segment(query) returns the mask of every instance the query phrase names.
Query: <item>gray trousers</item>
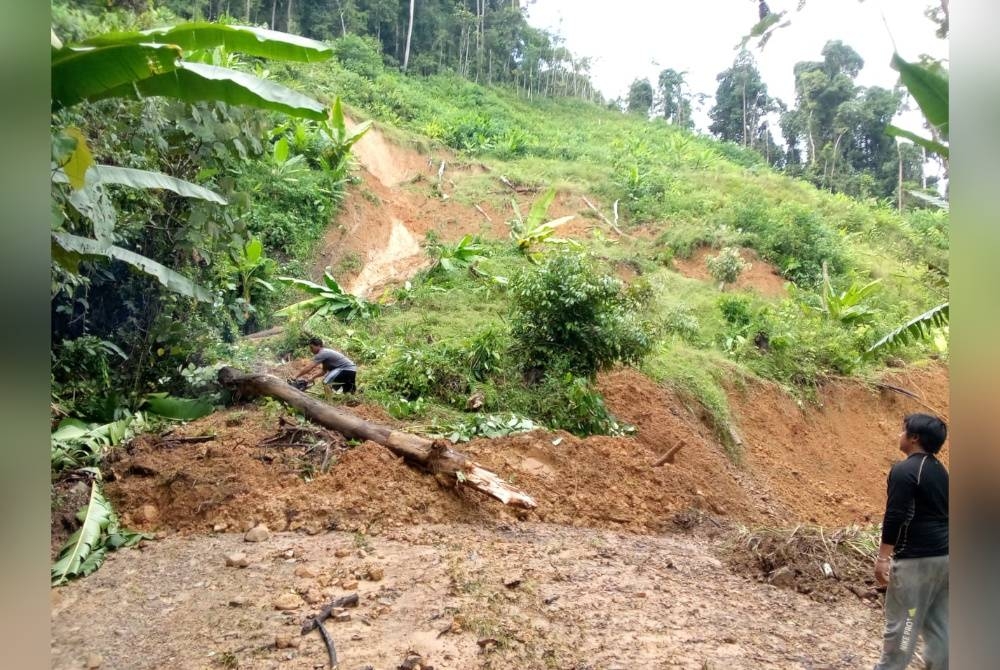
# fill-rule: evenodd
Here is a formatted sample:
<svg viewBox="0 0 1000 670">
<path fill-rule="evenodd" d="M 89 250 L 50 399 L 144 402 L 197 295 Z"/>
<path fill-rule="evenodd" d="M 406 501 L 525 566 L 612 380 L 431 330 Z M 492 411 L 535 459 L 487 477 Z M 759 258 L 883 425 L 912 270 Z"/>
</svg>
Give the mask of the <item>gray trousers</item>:
<svg viewBox="0 0 1000 670">
<path fill-rule="evenodd" d="M 885 614 L 886 620 L 883 653 L 874 670 L 904 670 L 915 652 L 918 634 L 924 640 L 924 656 L 927 670 L 948 670 L 948 603 L 949 591 L 948 556 L 935 557 L 893 560 L 885 602 Z"/>
</svg>

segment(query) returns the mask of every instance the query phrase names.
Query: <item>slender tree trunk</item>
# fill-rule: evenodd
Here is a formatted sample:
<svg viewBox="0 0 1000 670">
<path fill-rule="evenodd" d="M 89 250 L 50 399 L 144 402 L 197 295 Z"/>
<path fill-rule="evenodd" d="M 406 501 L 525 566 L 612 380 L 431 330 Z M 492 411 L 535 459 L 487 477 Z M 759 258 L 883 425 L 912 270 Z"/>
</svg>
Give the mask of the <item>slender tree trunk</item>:
<svg viewBox="0 0 1000 670">
<path fill-rule="evenodd" d="M 747 147 L 747 115 L 746 92 L 746 83 L 744 80 L 742 87 L 742 118 L 743 140 L 744 147 Z"/>
<path fill-rule="evenodd" d="M 807 121 L 807 128 L 810 147 L 810 165 L 814 165 L 817 159 L 815 145 L 812 128 L 812 118 L 813 112 L 811 109 Z"/>
<path fill-rule="evenodd" d="M 270 26 L 272 30 L 275 30 L 276 12 L 277 0 L 272 0 L 272 8 Z"/>
<path fill-rule="evenodd" d="M 223 367 L 217 375 L 220 384 L 245 396 L 265 395 L 280 400 L 302 412 L 308 419 L 339 432 L 350 439 L 364 439 L 383 445 L 399 456 L 438 477 L 443 477 L 454 485 L 466 485 L 495 498 L 508 505 L 530 509 L 538 506 L 532 497 L 508 484 L 498 476 L 441 441 L 435 441 L 395 430 L 387 426 L 366 421 L 350 413 L 331 406 L 296 389 L 275 376 L 264 374 L 245 374 L 231 367 Z"/>
<path fill-rule="evenodd" d="M 250 0 L 246 0 L 245 5 L 245 21 L 248 25 L 250 22 L 250 12 L 251 4 Z"/>
<path fill-rule="evenodd" d="M 404 56 L 403 71 L 407 70 L 411 44 L 411 40 L 413 27 L 415 6 L 415 0 L 410 0 L 409 11 L 409 23 L 407 33 L 405 52 Z"/>
<path fill-rule="evenodd" d="M 900 142 L 896 142 L 899 160 L 898 181 L 898 210 L 901 214 L 903 211 L 903 161 Z"/>
<path fill-rule="evenodd" d="M 286 32 L 292 32 L 293 1 L 294 0 L 287 0 L 287 11 L 286 26 L 285 28 Z"/>
</svg>

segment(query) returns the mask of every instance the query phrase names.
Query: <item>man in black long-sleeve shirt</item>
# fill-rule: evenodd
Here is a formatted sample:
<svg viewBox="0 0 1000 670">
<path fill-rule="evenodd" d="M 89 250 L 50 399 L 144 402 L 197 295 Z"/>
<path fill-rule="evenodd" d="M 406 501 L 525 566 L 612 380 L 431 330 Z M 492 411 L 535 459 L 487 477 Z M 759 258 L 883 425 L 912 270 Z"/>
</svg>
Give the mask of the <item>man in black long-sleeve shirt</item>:
<svg viewBox="0 0 1000 670">
<path fill-rule="evenodd" d="M 905 418 L 898 446 L 907 458 L 892 467 L 888 477 L 887 500 L 878 559 L 875 566 L 875 579 L 881 585 L 888 585 L 885 604 L 886 623 L 883 652 L 875 670 L 903 670 L 913 656 L 918 634 L 925 642 L 926 666 L 927 670 L 948 670 L 948 472 L 936 457 L 948 435 L 946 425 L 938 418 L 924 414 L 912 414 Z"/>
</svg>

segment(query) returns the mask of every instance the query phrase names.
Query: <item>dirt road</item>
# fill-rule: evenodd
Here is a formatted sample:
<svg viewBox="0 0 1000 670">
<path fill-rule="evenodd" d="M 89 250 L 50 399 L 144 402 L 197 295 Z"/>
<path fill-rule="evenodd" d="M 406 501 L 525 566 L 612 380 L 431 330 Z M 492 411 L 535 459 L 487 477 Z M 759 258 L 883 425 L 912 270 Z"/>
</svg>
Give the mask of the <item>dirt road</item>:
<svg viewBox="0 0 1000 670">
<path fill-rule="evenodd" d="M 872 664 L 879 648 L 880 611 L 855 599 L 830 605 L 734 574 L 716 556 L 719 541 L 686 534 L 645 536 L 533 523 L 485 527 L 457 524 L 393 528 L 376 537 L 338 532 L 315 535 L 276 533 L 261 543 L 245 543 L 242 534 L 172 536 L 136 550 L 118 552 L 93 576 L 52 592 L 52 668 L 84 668 L 99 661 L 101 668 L 157 669 L 196 668 L 271 668 L 308 669 L 326 667 L 326 654 L 317 631 L 300 637 L 301 620 L 335 597 L 357 590 L 361 602 L 347 621 L 326 623 L 339 651 L 340 669 L 396 669 L 412 651 L 436 669 L 507 668 L 609 669 L 614 668 L 859 668 Z M 225 556 L 245 552 L 249 568 L 226 567 Z M 274 603 L 284 594 L 293 610 L 278 611 Z M 278 649 L 275 641 L 281 637 L 297 646 Z"/>
</svg>

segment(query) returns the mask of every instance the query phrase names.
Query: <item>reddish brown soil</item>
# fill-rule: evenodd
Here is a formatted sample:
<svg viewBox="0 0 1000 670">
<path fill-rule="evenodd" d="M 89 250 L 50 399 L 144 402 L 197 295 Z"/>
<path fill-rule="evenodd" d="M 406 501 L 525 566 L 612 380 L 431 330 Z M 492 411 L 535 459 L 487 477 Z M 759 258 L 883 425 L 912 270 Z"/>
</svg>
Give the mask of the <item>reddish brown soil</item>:
<svg viewBox="0 0 1000 670">
<path fill-rule="evenodd" d="M 567 525 L 655 532 L 670 528 L 695 511 L 754 524 L 791 524 L 803 522 L 837 525 L 876 520 L 884 500 L 884 474 L 897 456 L 894 446 L 902 414 L 922 408 L 914 401 L 898 394 L 874 394 L 855 382 L 834 382 L 819 390 L 821 407 L 800 407 L 777 387 L 757 382 L 732 393 L 733 411 L 743 438 L 744 467 L 733 465 L 709 429 L 677 397 L 631 369 L 606 374 L 599 382 L 611 411 L 638 429 L 634 437 L 578 437 L 541 431 L 500 439 L 475 441 L 459 448 L 537 498 L 538 510 L 518 513 L 468 490 L 442 488 L 435 479 L 408 466 L 379 445 L 365 443 L 343 454 L 328 473 L 304 480 L 302 455 L 258 444 L 278 429 L 277 417 L 252 406 L 228 410 L 185 426 L 179 432 L 187 435 L 216 434 L 214 442 L 164 447 L 153 436 L 140 439 L 113 467 L 112 480 L 105 489 L 128 523 L 142 529 L 207 530 L 220 523 L 243 530 L 260 521 L 280 530 L 357 529 L 399 524 L 482 521 L 488 519 L 534 519 Z M 941 365 L 896 374 L 890 381 L 920 393 L 928 403 L 947 413 L 947 370 Z M 386 421 L 383 410 L 364 405 L 348 408 L 369 420 Z M 683 444 L 672 463 L 652 467 L 660 456 L 677 444 Z M 156 507 L 155 521 L 140 511 L 145 504 Z"/>
<path fill-rule="evenodd" d="M 799 405 L 779 389 L 760 382 L 731 394 L 730 400 L 745 441 L 746 464 L 753 476 L 768 492 L 768 499 L 778 499 L 791 510 L 794 521 L 841 525 L 851 522 L 879 522 L 885 498 L 885 478 L 891 464 L 900 458 L 897 446 L 903 415 L 912 412 L 932 411 L 909 397 L 887 390 L 871 390 L 856 381 L 831 381 L 819 390 L 819 407 Z M 886 375 L 885 382 L 917 393 L 925 403 L 947 418 L 949 412 L 949 370 L 939 363 Z M 947 465 L 949 443 L 941 457 Z"/>
<path fill-rule="evenodd" d="M 752 290 L 766 297 L 783 297 L 787 295 L 785 287 L 786 281 L 774 266 L 760 258 L 754 250 L 745 248 L 740 250 L 740 255 L 750 265 L 743 270 L 735 283 L 727 287 L 727 289 Z M 718 250 L 708 247 L 700 247 L 687 259 L 675 258 L 673 262 L 678 272 L 687 277 L 715 283 L 706 264 L 707 259 L 718 254 Z"/>
</svg>

